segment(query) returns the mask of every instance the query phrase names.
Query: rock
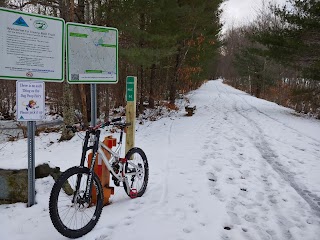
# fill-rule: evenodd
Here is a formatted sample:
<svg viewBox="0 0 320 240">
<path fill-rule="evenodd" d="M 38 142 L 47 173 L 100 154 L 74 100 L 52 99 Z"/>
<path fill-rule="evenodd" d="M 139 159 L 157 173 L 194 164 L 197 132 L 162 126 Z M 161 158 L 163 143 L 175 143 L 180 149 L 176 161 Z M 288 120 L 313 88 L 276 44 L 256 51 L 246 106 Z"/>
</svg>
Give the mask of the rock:
<svg viewBox="0 0 320 240">
<path fill-rule="evenodd" d="M 35 177 L 36 179 L 41 178 L 43 178 L 53 174 L 59 174 L 60 177 L 60 169 L 59 167 L 53 168 L 52 168 L 47 164 L 43 164 L 38 166 L 35 168 Z"/>
<path fill-rule="evenodd" d="M 0 169 L 0 204 L 14 203 L 19 202 L 28 202 L 28 169 L 14 170 Z M 47 164 L 43 164 L 35 167 L 35 175 L 36 179 L 45 177 L 52 176 L 55 181 L 61 176 L 60 168 L 56 167 L 57 168 L 52 168 Z M 70 186 L 65 186 L 66 192 L 70 192 Z"/>
<path fill-rule="evenodd" d="M 0 169 L 0 204 L 7 203 L 23 202 L 27 202 L 28 198 L 28 184 L 27 169 L 17 170 L 8 170 Z"/>
</svg>

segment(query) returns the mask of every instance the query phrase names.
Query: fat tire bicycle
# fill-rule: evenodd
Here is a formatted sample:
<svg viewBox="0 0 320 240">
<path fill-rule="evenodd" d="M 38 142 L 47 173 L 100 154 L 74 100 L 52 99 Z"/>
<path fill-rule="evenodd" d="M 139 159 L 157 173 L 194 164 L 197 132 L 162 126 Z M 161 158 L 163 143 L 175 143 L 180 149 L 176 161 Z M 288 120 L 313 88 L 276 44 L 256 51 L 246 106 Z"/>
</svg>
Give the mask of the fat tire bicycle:
<svg viewBox="0 0 320 240">
<path fill-rule="evenodd" d="M 51 191 L 49 203 L 49 212 L 52 223 L 59 233 L 68 238 L 78 238 L 90 232 L 96 225 L 100 217 L 103 206 L 103 189 L 99 178 L 94 171 L 94 166 L 99 155 L 110 172 L 115 186 L 123 186 L 125 191 L 130 198 L 141 197 L 146 190 L 148 182 L 149 170 L 147 158 L 143 150 L 135 147 L 131 149 L 126 153 L 125 158 L 120 158 L 123 134 L 126 127 L 131 124 L 122 121 L 122 118 L 117 118 L 90 128 L 86 130 L 84 140 L 80 165 L 72 167 L 65 171 L 56 181 Z M 107 126 L 115 126 L 121 129 L 117 150 L 113 151 L 100 141 L 100 137 L 101 129 Z M 91 164 L 85 167 L 87 152 L 92 150 L 92 159 Z M 109 160 L 104 153 L 103 149 L 110 153 L 111 156 Z M 72 126 L 66 126 L 75 132 L 78 131 L 76 127 Z"/>
</svg>

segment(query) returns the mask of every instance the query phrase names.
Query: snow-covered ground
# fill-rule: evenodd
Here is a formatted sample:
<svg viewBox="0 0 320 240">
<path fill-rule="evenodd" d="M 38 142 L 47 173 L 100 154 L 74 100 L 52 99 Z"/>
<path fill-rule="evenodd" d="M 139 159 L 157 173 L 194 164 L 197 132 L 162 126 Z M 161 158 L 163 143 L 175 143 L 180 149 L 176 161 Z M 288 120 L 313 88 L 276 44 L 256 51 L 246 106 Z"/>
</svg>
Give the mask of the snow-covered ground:
<svg viewBox="0 0 320 240">
<path fill-rule="evenodd" d="M 121 188 L 116 188 L 116 194 L 112 198 L 112 204 L 104 208 L 100 219 L 94 230 L 82 238 L 90 240 L 145 239 L 161 240 L 165 239 L 174 240 L 190 239 L 231 240 L 271 240 L 318 240 L 320 235 L 320 121 L 294 116 L 293 111 L 277 105 L 251 96 L 225 85 L 218 80 L 208 82 L 189 95 L 191 103 L 198 107 L 194 116 L 187 118 L 182 110 L 173 116 L 137 126 L 136 145 L 144 149 L 148 157 L 150 168 L 149 185 L 144 196 L 137 199 L 129 199 Z M 49 177 L 36 181 L 37 204 L 30 208 L 21 203 L 0 206 L 0 225 L 1 239 L 20 240 L 66 239 L 53 228 L 48 211 L 48 199 L 54 180 Z M 36 164 L 48 162 L 53 166 L 59 166 L 63 170 L 79 163 L 82 139 L 78 136 L 65 143 L 57 143 L 58 134 L 43 135 L 36 138 Z M 26 152 L 27 148 L 25 139 L 20 141 L 0 144 L 0 168 L 27 168 Z"/>
</svg>

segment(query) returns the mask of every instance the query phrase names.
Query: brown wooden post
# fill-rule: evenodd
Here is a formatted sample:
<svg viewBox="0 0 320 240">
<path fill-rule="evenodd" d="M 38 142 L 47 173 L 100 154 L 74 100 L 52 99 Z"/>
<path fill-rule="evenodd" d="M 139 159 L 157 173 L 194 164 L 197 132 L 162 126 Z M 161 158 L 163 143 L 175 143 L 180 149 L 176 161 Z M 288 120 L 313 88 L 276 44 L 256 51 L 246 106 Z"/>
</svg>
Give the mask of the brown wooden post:
<svg viewBox="0 0 320 240">
<path fill-rule="evenodd" d="M 135 132 L 136 112 L 136 108 L 137 88 L 137 77 L 129 76 L 128 76 L 126 80 L 126 99 L 127 103 L 126 108 L 126 122 L 129 123 L 130 121 L 131 125 L 127 128 L 126 138 L 126 142 L 125 151 L 127 153 L 131 148 L 135 146 Z"/>
</svg>

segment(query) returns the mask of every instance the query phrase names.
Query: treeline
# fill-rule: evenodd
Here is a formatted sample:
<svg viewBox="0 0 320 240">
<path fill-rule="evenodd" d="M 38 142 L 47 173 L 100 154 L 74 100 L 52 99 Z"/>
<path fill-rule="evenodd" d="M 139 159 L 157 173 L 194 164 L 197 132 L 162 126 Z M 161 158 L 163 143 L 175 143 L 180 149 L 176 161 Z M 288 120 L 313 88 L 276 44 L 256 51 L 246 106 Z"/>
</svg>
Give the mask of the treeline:
<svg viewBox="0 0 320 240">
<path fill-rule="evenodd" d="M 260 97 L 294 109 L 298 112 L 312 115 L 320 119 L 320 2 L 316 0 L 290 0 L 284 8 L 276 5 L 271 5 L 261 10 L 256 21 L 246 26 L 229 29 L 224 38 L 224 45 L 222 48 L 219 66 L 219 73 L 225 78 L 226 82 L 235 87 L 243 90 L 257 97 Z"/>
<path fill-rule="evenodd" d="M 125 105 L 125 79 L 127 75 L 138 76 L 138 107 L 141 112 L 145 106 L 152 108 L 160 101 L 165 99 L 174 108 L 175 100 L 177 95 L 196 88 L 201 85 L 204 80 L 212 77 L 216 72 L 217 61 L 220 44 L 218 37 L 221 27 L 219 19 L 221 13 L 219 8 L 223 0 L 92 0 L 33 0 L 5 1 L 1 0 L 0 5 L 9 8 L 42 14 L 60 17 L 68 21 L 104 26 L 110 26 L 118 28 L 119 32 L 119 83 L 115 85 L 98 85 L 98 115 L 107 117 L 111 108 Z M 57 113 L 62 115 L 70 121 L 74 121 L 74 116 L 66 116 L 67 112 L 79 112 L 80 120 L 86 124 L 90 121 L 90 85 L 73 85 L 53 83 L 46 83 L 46 89 L 47 101 L 50 106 L 52 113 Z M 15 82 L 1 80 L 0 97 L 0 113 L 7 119 L 14 117 L 15 95 Z"/>
</svg>

